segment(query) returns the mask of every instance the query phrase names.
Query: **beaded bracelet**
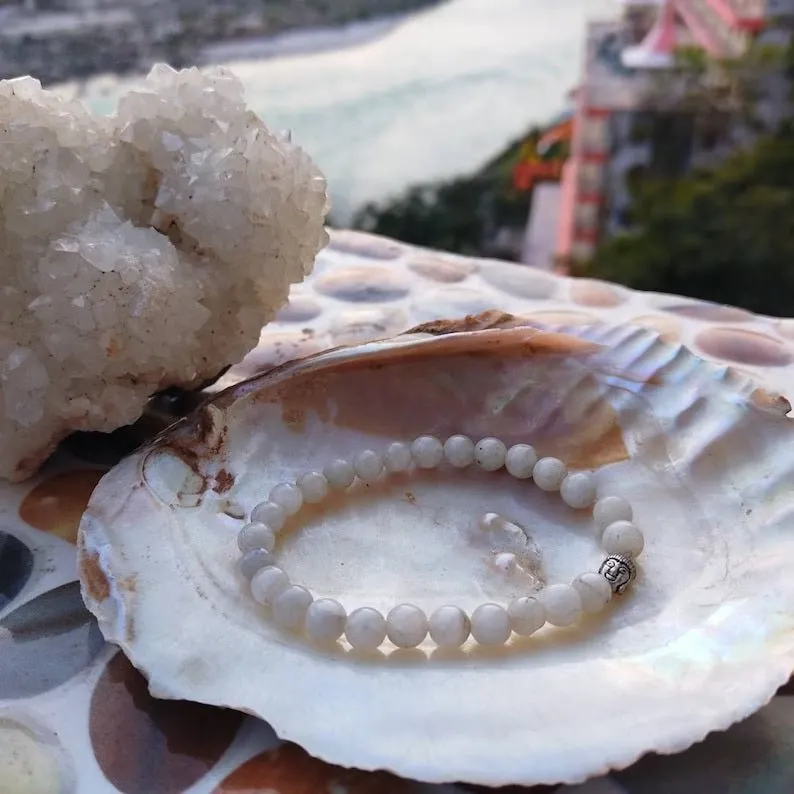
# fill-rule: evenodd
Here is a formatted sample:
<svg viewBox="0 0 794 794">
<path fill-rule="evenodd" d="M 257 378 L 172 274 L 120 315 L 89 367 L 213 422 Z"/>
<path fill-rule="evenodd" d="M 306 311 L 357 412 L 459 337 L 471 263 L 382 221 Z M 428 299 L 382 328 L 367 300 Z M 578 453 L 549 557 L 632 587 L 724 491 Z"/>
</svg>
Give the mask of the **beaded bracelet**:
<svg viewBox="0 0 794 794">
<path fill-rule="evenodd" d="M 634 559 L 644 550 L 644 536 L 634 523 L 631 505 L 621 497 L 609 496 L 596 500 L 595 478 L 588 472 L 568 472 L 563 461 L 552 457 L 538 458 L 534 448 L 524 443 L 508 447 L 497 438 L 485 438 L 476 443 L 464 435 L 455 435 L 443 442 L 432 436 L 422 436 L 409 443 L 393 442 L 382 455 L 372 450 L 361 451 L 352 462 L 340 459 L 330 461 L 321 472 L 309 472 L 298 477 L 295 483 L 280 483 L 271 489 L 268 500 L 258 504 L 250 511 L 250 521 L 239 531 L 237 542 L 243 555 L 238 567 L 256 601 L 271 608 L 274 622 L 285 629 L 302 630 L 316 642 L 334 642 L 344 635 L 353 649 L 375 650 L 388 638 L 398 648 L 415 648 L 429 636 L 440 647 L 460 647 L 471 635 L 479 644 L 491 646 L 505 644 L 513 633 L 528 637 L 547 623 L 561 627 L 573 625 L 583 613 L 597 613 L 609 602 L 613 594 L 622 594 L 638 574 Z M 357 480 L 372 484 L 385 472 L 404 472 L 413 467 L 433 469 L 445 461 L 454 468 L 473 466 L 491 472 L 504 468 L 518 480 L 532 479 L 543 492 L 559 491 L 564 502 L 575 509 L 592 508 L 595 523 L 602 532 L 601 543 L 607 555 L 597 572 L 582 573 L 570 584 L 551 584 L 536 596 L 517 596 L 505 607 L 495 603 L 483 603 L 469 616 L 456 605 L 441 606 L 428 617 L 421 608 L 411 604 L 398 604 L 384 617 L 378 610 L 364 606 L 348 614 L 339 602 L 330 598 L 315 599 L 305 587 L 292 584 L 273 556 L 278 530 L 306 504 L 321 503 L 332 490 L 346 490 Z"/>
</svg>

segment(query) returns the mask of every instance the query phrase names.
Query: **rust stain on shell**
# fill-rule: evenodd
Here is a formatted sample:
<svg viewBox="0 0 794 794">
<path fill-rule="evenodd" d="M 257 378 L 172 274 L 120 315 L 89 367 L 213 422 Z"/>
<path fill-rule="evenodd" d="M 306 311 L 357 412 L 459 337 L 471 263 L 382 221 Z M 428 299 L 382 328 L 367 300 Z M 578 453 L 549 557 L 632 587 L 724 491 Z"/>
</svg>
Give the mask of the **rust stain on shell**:
<svg viewBox="0 0 794 794">
<path fill-rule="evenodd" d="M 80 547 L 78 554 L 78 566 L 81 582 L 91 599 L 98 603 L 105 601 L 110 596 L 110 585 L 100 564 L 99 555 L 95 553 L 90 553 Z"/>
</svg>

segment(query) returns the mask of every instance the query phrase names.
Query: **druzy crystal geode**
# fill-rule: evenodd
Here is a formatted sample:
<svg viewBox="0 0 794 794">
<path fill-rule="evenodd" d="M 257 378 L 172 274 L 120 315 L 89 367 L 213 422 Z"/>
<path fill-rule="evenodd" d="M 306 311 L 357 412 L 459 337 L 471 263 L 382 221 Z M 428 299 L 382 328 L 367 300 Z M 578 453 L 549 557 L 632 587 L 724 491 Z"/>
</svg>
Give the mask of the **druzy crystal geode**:
<svg viewBox="0 0 794 794">
<path fill-rule="evenodd" d="M 286 300 L 290 284 L 303 280 L 328 238 L 323 225 L 328 203 L 325 179 L 306 153 L 270 131 L 246 106 L 241 83 L 226 69 L 177 71 L 158 65 L 141 88 L 123 97 L 113 117 L 94 117 L 80 102 L 61 99 L 30 77 L 0 83 L 0 476 L 17 481 L 33 473 L 62 437 L 74 430 L 110 430 L 135 421 L 151 394 L 169 385 L 193 386 L 213 376 L 255 346 L 262 327 Z"/>
</svg>

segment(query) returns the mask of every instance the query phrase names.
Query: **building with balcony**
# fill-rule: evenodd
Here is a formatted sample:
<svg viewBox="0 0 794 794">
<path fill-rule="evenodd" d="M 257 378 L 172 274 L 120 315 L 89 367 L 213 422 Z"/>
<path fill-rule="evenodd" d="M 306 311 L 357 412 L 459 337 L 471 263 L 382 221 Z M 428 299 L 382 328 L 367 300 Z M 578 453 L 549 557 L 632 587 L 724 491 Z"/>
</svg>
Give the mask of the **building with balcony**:
<svg viewBox="0 0 794 794">
<path fill-rule="evenodd" d="M 671 140 L 691 141 L 692 136 L 686 126 L 692 120 L 681 116 L 661 116 L 648 111 L 647 96 L 657 73 L 673 66 L 677 49 L 695 47 L 714 58 L 734 58 L 742 55 L 756 38 L 765 34 L 770 18 L 794 16 L 794 0 L 625 0 L 621 18 L 588 24 L 581 81 L 576 89 L 571 154 L 564 167 L 561 181 L 556 244 L 557 261 L 588 260 L 602 236 L 618 233 L 629 225 L 630 187 L 633 178 L 659 156 L 671 157 L 667 171 L 685 171 L 701 154 L 684 146 L 670 147 Z"/>
</svg>

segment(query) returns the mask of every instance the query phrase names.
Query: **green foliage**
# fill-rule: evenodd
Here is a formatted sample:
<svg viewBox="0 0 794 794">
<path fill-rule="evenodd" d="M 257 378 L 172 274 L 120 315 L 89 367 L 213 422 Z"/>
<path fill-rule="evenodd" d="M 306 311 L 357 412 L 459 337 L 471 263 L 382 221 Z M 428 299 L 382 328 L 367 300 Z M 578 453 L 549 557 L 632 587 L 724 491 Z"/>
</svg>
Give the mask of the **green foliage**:
<svg viewBox="0 0 794 794">
<path fill-rule="evenodd" d="M 515 191 L 512 186 L 512 172 L 520 157 L 522 144 L 528 140 L 535 144 L 540 134 L 539 130 L 533 129 L 527 136 L 511 144 L 475 174 L 449 181 L 415 186 L 393 200 L 378 204 L 371 203 L 362 208 L 352 220 L 352 227 L 385 235 L 413 244 L 469 255 L 509 256 L 511 252 L 493 249 L 493 238 L 499 229 L 505 227 L 522 228 L 526 222 L 532 195 Z"/>
<path fill-rule="evenodd" d="M 713 171 L 696 172 L 686 178 L 649 180 L 640 187 L 633 211 L 638 231 L 610 239 L 600 246 L 591 262 L 577 268 L 578 272 L 646 290 L 675 293 L 740 306 L 763 314 L 794 316 L 794 125 L 785 124 L 777 133 L 760 138 L 752 148 L 736 152 Z"/>
</svg>

